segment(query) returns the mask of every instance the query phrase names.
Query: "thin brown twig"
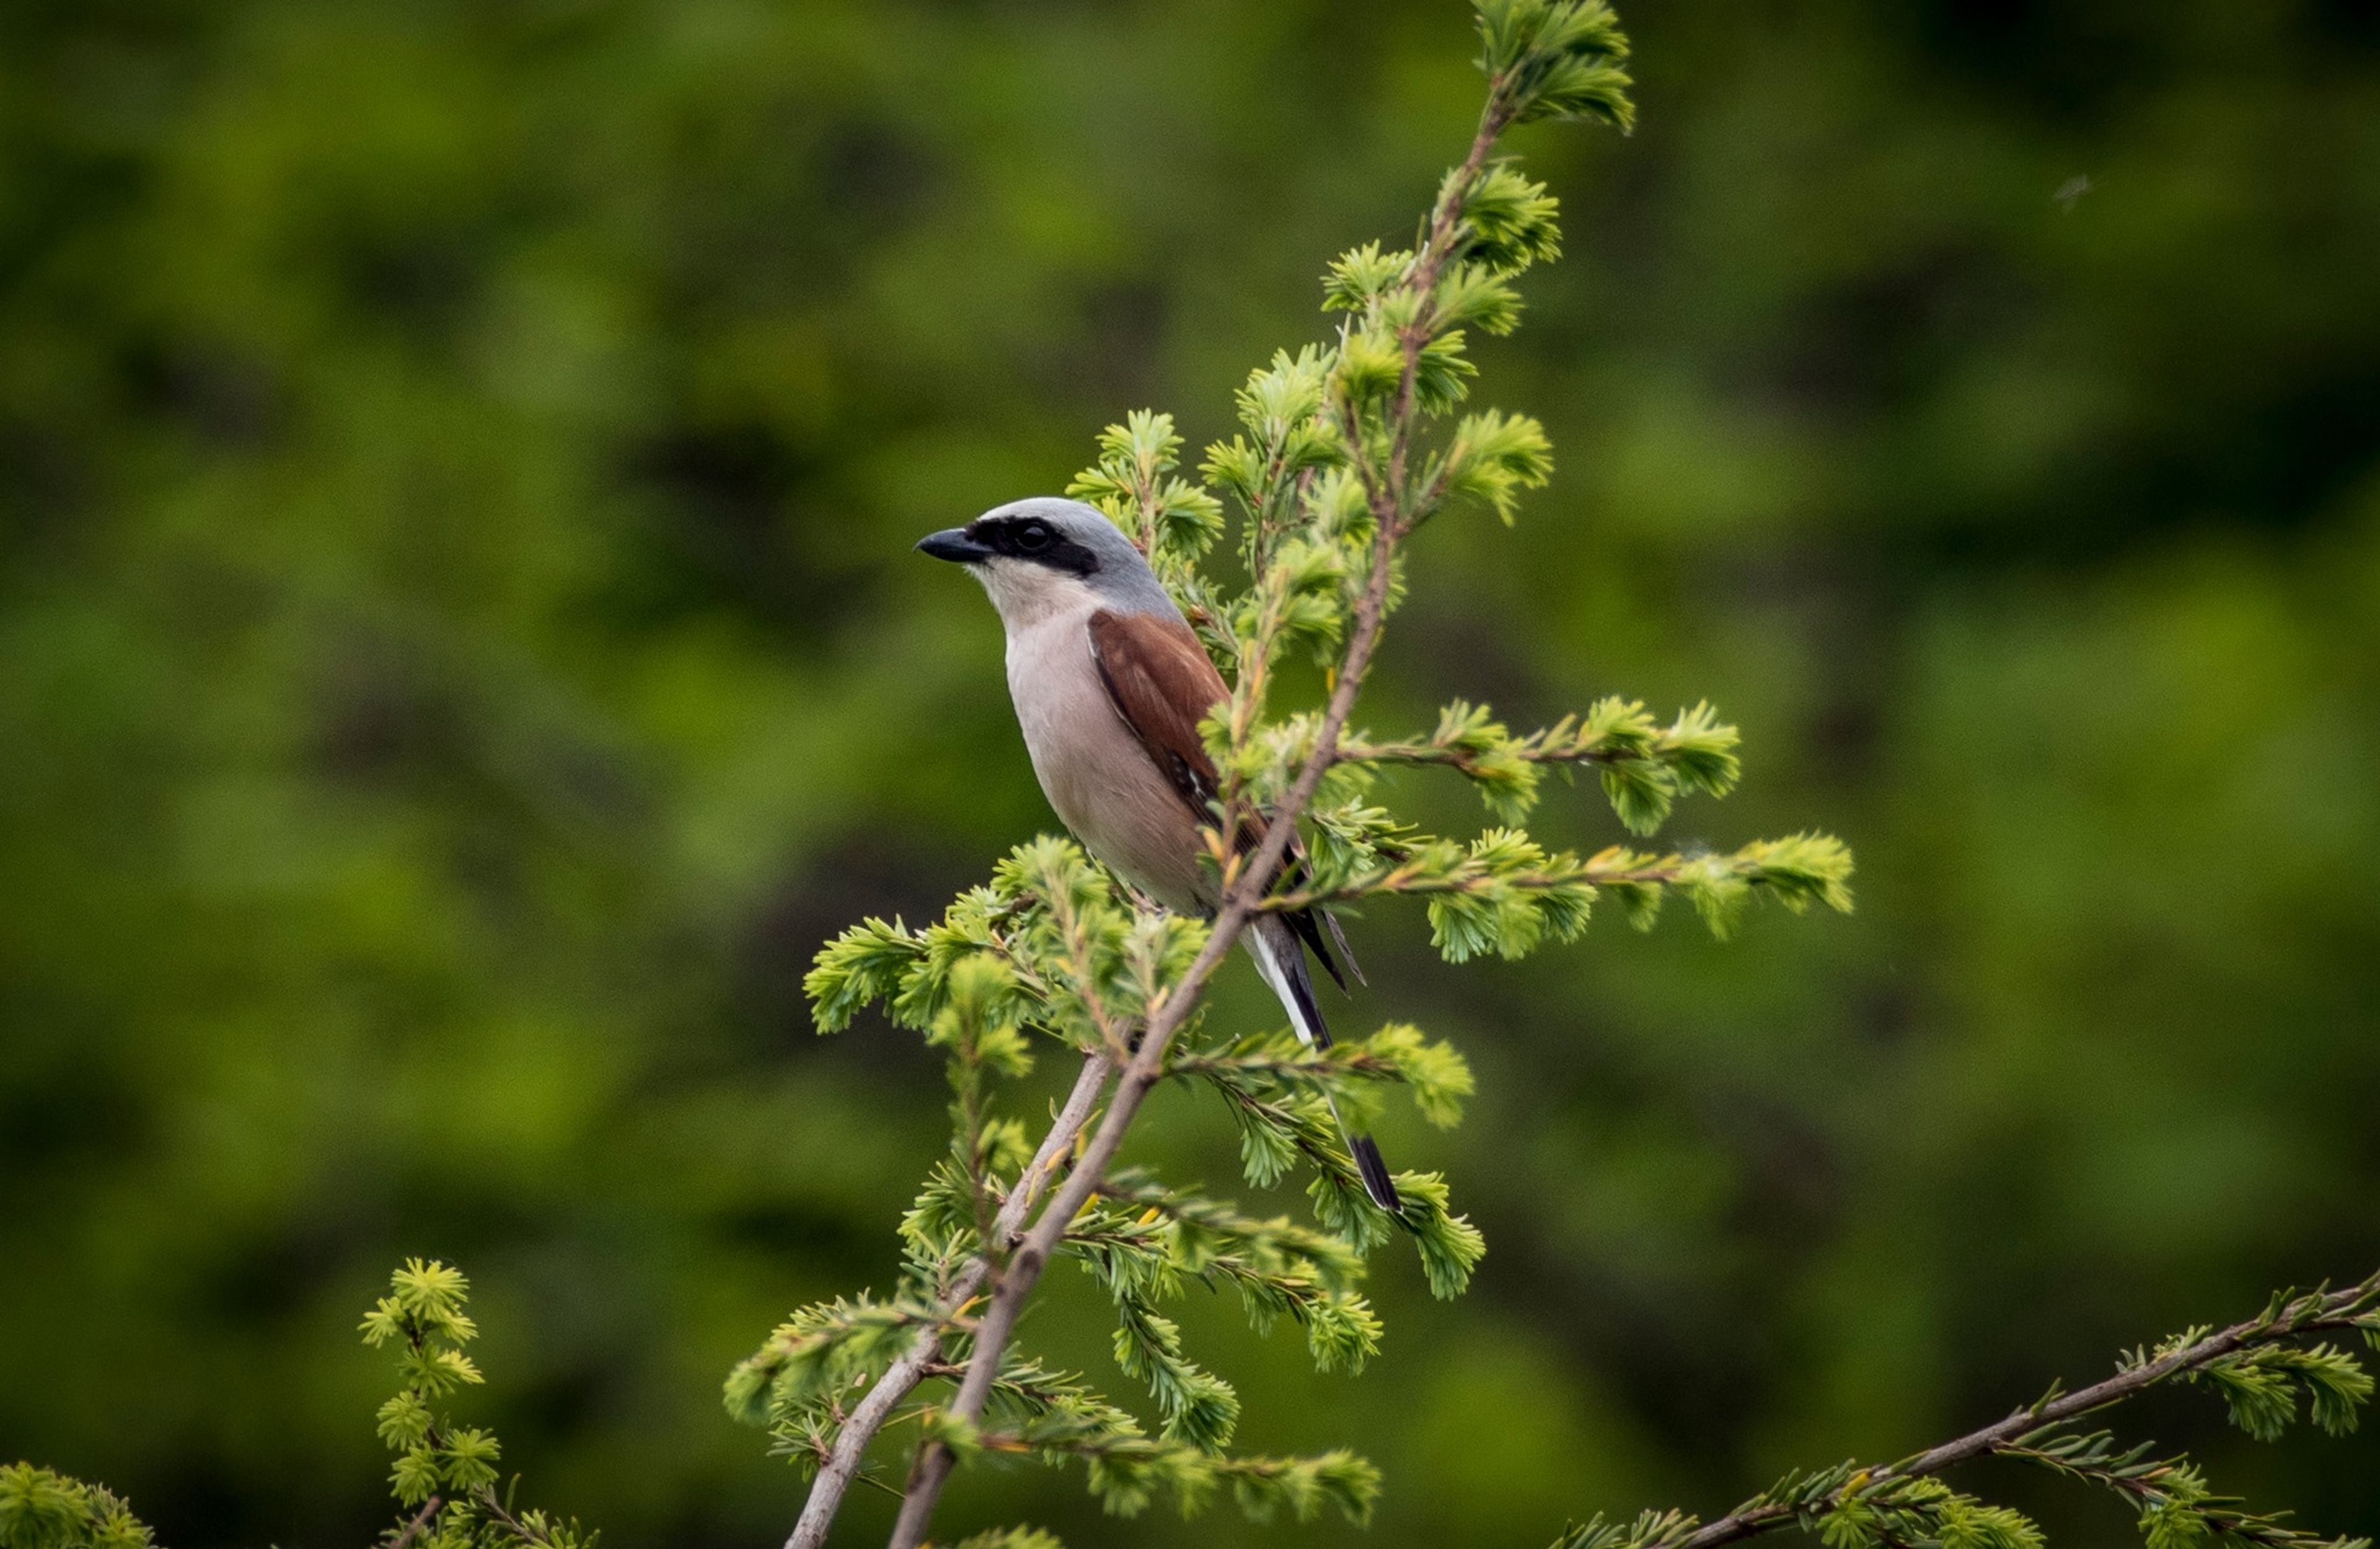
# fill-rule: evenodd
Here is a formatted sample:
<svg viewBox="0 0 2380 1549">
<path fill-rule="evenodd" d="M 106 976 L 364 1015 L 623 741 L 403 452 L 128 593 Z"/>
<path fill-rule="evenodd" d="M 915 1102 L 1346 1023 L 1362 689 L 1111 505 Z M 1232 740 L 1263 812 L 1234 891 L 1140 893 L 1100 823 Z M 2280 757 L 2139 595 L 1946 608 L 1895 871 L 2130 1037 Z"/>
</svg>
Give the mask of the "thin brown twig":
<svg viewBox="0 0 2380 1549">
<path fill-rule="evenodd" d="M 551 1532 L 525 1522 L 513 1514 L 505 1498 L 498 1496 L 492 1486 L 482 1484 L 469 1492 L 471 1500 L 499 1524 L 511 1531 L 522 1543 L 549 1545 L 553 1542 Z M 517 1489 L 518 1478 L 516 1474 L 512 1488 Z"/>
<path fill-rule="evenodd" d="M 407 1549 L 419 1540 L 430 1522 L 445 1504 L 440 1495 L 432 1494 L 417 1513 L 395 1536 L 387 1542 L 384 1549 Z"/>
<path fill-rule="evenodd" d="M 504 1501 L 495 1495 L 492 1488 L 483 1484 L 463 1492 L 471 1503 L 510 1530 L 525 1543 L 546 1543 L 546 1536 L 534 1531 L 513 1517 Z M 448 1438 L 439 1426 L 433 1424 L 425 1428 L 421 1439 L 432 1451 L 446 1452 L 449 1446 Z M 418 1355 L 425 1345 L 419 1325 L 407 1328 L 407 1337 L 409 1345 Z M 422 1524 L 428 1520 L 429 1515 L 426 1510 L 416 1521 Z"/>
<path fill-rule="evenodd" d="M 1343 742 L 1337 752 L 1337 762 L 1347 763 L 1443 764 L 1471 775 L 1484 768 L 1481 759 L 1470 750 L 1418 739 L 1391 742 Z M 1522 762 L 1553 764 L 1662 764 L 1664 749 L 1656 748 L 1549 746 L 1545 742 L 1542 731 L 1513 739 L 1499 750 L 1500 756 Z"/>
<path fill-rule="evenodd" d="M 1100 994 L 1087 943 L 1084 938 L 1080 915 L 1074 906 L 1074 900 L 1061 890 L 1049 898 L 1049 908 L 1062 933 L 1067 963 L 1085 1009 L 1100 1038 L 1108 1059 L 1121 1066 L 1130 1055 L 1123 1031 L 1107 1007 Z"/>
<path fill-rule="evenodd" d="M 1469 152 L 1461 166 L 1444 183 L 1408 285 L 1422 301 L 1401 335 L 1403 358 L 1392 421 L 1397 428 L 1390 452 L 1388 491 L 1401 497 L 1406 486 L 1406 461 L 1411 445 L 1410 429 L 1420 357 L 1435 321 L 1428 305 L 1439 278 L 1452 253 L 1452 238 L 1464 199 L 1484 167 L 1488 155 L 1510 124 L 1514 111 L 1509 98 L 1505 78 L 1491 78 L 1488 102 Z M 1389 519 L 1384 513 L 1375 512 L 1383 522 Z"/>
<path fill-rule="evenodd" d="M 834 1444 L 824 1458 L 785 1549 L 817 1549 L 823 1543 L 870 1443 L 902 1401 L 927 1377 L 948 1370 L 941 1365 L 941 1330 L 922 1330 L 907 1353 L 892 1363 L 839 1428 Z M 1003 1238 L 1014 1234 L 1075 1143 L 1116 1067 L 1104 1053 L 1087 1054 L 1074 1088 L 994 1221 L 994 1237 Z M 944 1310 L 953 1313 L 974 1297 L 990 1270 L 985 1258 L 978 1256 L 963 1271 L 943 1298 Z"/>
<path fill-rule="evenodd" d="M 1697 863 L 1684 860 L 1635 866 L 1598 864 L 1599 856 L 1573 867 L 1487 875 L 1446 875 L 1426 872 L 1416 865 L 1404 865 L 1366 874 L 1340 884 L 1295 890 L 1268 896 L 1257 906 L 1267 912 L 1292 912 L 1349 899 L 1389 894 L 1417 896 L 1485 891 L 1489 888 L 1530 893 L 1578 886 L 1668 885 L 1677 884 Z"/>
</svg>

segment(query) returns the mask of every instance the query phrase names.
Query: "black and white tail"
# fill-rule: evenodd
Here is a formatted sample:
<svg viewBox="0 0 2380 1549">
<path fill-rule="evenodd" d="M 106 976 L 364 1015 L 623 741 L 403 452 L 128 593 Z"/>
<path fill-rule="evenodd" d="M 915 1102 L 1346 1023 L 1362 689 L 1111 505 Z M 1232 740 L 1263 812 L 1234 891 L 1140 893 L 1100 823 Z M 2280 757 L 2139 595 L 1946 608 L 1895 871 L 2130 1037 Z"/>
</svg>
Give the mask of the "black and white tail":
<svg viewBox="0 0 2380 1549">
<path fill-rule="evenodd" d="M 1311 923 L 1304 933 L 1277 915 L 1260 915 L 1243 936 L 1262 976 L 1280 999 L 1302 1042 L 1317 1049 L 1329 1049 L 1332 1041 L 1315 997 L 1303 935 L 1313 936 Z M 1401 1201 L 1381 1155 L 1370 1136 L 1350 1132 L 1332 1103 L 1331 1107 L 1367 1194 L 1378 1206 L 1392 1214 L 1401 1213 Z M 1339 970 L 1317 937 L 1312 943 L 1336 979 Z"/>
</svg>

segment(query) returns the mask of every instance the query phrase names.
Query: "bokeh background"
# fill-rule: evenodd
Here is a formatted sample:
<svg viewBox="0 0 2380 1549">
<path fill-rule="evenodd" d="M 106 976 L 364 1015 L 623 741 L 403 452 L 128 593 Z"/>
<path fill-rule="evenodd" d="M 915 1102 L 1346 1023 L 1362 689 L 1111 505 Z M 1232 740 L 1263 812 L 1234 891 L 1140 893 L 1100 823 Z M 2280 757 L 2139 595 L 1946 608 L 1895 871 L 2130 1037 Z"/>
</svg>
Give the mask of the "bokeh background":
<svg viewBox="0 0 2380 1549">
<path fill-rule="evenodd" d="M 443 1254 L 476 1276 L 492 1421 L 530 1500 L 579 1514 L 618 1548 L 774 1543 L 801 1485 L 718 1405 L 723 1371 L 798 1302 L 890 1279 L 895 1216 L 943 1134 L 937 1064 L 880 1021 L 816 1039 L 797 983 L 820 940 L 864 912 L 924 916 L 1050 818 L 1016 740 L 983 599 L 908 543 L 1017 494 L 1058 489 L 1125 409 L 1172 409 L 1196 445 L 1229 429 L 1229 392 L 1271 348 L 1318 335 L 1317 273 L 1342 247 L 1404 233 L 1467 133 L 1479 89 L 1454 0 L 11 0 L 0 15 L 0 1450 L 112 1483 L 178 1545 L 357 1545 L 389 1519 L 370 1413 L 390 1383 L 353 1324 L 399 1255 Z M 1532 721 L 1619 690 L 1670 707 L 1708 695 L 1746 730 L 1745 789 L 1684 809 L 1675 835 L 1720 844 L 1817 824 L 1861 857 L 1856 918 L 1765 917 L 1723 946 L 1682 917 L 1513 966 L 1443 968 L 1406 912 L 1354 922 L 1374 982 L 1341 1021 L 1415 1018 L 1471 1054 L 1481 1092 L 1458 1133 L 1389 1123 L 1392 1158 L 1447 1170 L 1492 1247 L 1468 1299 L 1433 1305 L 1406 1255 L 1378 1261 L 1387 1351 L 1360 1379 L 1313 1377 L 1295 1337 L 1253 1340 L 1228 1304 L 1190 1308 L 1193 1337 L 1245 1390 L 1251 1447 L 1360 1446 L 1390 1478 L 1372 1530 L 1102 1521 L 1070 1477 L 1033 1469 L 968 1478 L 947 1525 L 1034 1519 L 1081 1543 L 1536 1544 L 1589 1510 L 1724 1506 L 1788 1466 L 1909 1452 L 2184 1324 L 2243 1314 L 2274 1285 L 2365 1273 L 2380 1247 L 2380 22 L 2349 1 L 1639 0 L 1640 133 L 1534 129 L 1519 143 L 1565 201 L 1570 256 L 1531 277 L 1524 333 L 1480 348 L 1491 400 L 1546 419 L 1562 471 L 1514 530 L 1452 519 L 1427 532 L 1368 720 L 1388 730 L 1461 692 Z M 2380 1440 L 2236 1441 L 2200 1395 L 2125 1420 L 2204 1450 L 2219 1482 L 2335 1532 L 2380 1531 Z M 1229 1126 L 1186 1095 L 1160 1108 L 1137 1154 L 1181 1176 L 1232 1180 Z M 1988 1470 L 1971 1477 L 2086 1545 L 2131 1540 L 2114 1504 Z M 1033 1337 L 1102 1372 L 1095 1299 L 1066 1275 Z M 1574 845 L 1615 835 L 1585 792 L 1557 794 L 1542 828 Z M 1469 796 L 1424 780 L 1399 796 L 1435 823 L 1480 822 Z M 1272 1016 L 1235 969 L 1220 1014 Z M 842 1541 L 872 1542 L 888 1513 L 868 1499 Z"/>
</svg>

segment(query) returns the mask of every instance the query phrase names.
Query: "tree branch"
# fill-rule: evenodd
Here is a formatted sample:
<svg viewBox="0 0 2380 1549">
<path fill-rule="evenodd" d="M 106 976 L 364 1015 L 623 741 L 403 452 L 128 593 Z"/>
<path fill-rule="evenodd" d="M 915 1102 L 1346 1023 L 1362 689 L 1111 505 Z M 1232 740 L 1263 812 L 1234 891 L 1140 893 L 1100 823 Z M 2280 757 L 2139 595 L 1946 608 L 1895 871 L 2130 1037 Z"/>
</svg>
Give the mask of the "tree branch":
<svg viewBox="0 0 2380 1549">
<path fill-rule="evenodd" d="M 820 1549 L 869 1444 L 897 1407 L 922 1380 L 936 1372 L 941 1355 L 941 1330 L 922 1330 L 909 1352 L 889 1368 L 844 1421 L 819 1470 L 796 1526 L 785 1543 L 785 1549 Z M 1104 1053 L 1088 1054 L 1071 1092 L 994 1221 L 994 1238 L 1002 1240 L 1015 1233 L 1087 1122 L 1116 1067 Z M 942 1299 L 945 1311 L 953 1314 L 977 1293 L 988 1273 L 987 1258 L 978 1255 L 962 1273 Z"/>
<path fill-rule="evenodd" d="M 410 1519 L 397 1534 L 388 1541 L 386 1549 L 407 1549 L 419 1539 L 431 1521 L 445 1504 L 443 1496 L 433 1494 L 425 1502 L 414 1518 Z"/>
<path fill-rule="evenodd" d="M 2143 1508 L 2155 1506 L 2174 1498 L 2173 1483 L 2179 1460 L 2159 1463 L 2143 1473 L 2072 1462 L 2019 1442 L 1994 1448 L 1994 1455 L 2031 1463 L 2129 1497 Z M 2200 1504 L 2195 1508 L 2219 1535 L 2261 1549 L 2309 1549 L 2310 1543 L 2329 1543 L 2266 1519 L 2222 1505 Z"/>
<path fill-rule="evenodd" d="M 2313 1292 L 2120 1372 L 2100 1383 L 2063 1397 L 2053 1393 L 1997 1422 L 1894 1464 L 1879 1467 L 1815 1502 L 1794 1505 L 1764 1501 L 1660 1543 L 1657 1549 L 1711 1549 L 1827 1515 L 1858 1495 L 1894 1480 L 1930 1476 L 1986 1455 L 2027 1456 L 2026 1442 L 2045 1427 L 2058 1425 L 2126 1400 L 2175 1377 L 2190 1375 L 2243 1349 L 2277 1343 L 2310 1333 L 2357 1328 L 2380 1297 L 2380 1271 L 2357 1285 L 2337 1292 Z"/>
<path fill-rule="evenodd" d="M 1113 1099 L 1076 1168 L 1040 1213 L 1032 1229 L 1001 1271 L 976 1334 L 974 1353 L 949 1412 L 951 1419 L 972 1424 L 988 1401 L 1006 1345 L 1026 1303 L 1068 1226 L 1099 1185 L 1148 1092 L 1163 1078 L 1165 1055 L 1221 961 L 1256 915 L 1327 772 L 1371 664 L 1386 613 L 1395 549 L 1410 530 L 1402 511 L 1404 469 L 1415 420 L 1414 382 L 1420 352 L 1429 338 L 1425 320 L 1402 335 L 1404 360 L 1393 417 L 1386 477 L 1374 477 L 1359 435 L 1349 445 L 1371 492 L 1376 523 L 1370 570 L 1354 616 L 1354 626 L 1319 730 L 1297 777 L 1269 818 L 1263 839 L 1244 863 L 1225 866 L 1223 900 L 1206 944 L 1176 985 L 1151 1010 L 1139 1046 L 1120 1079 Z M 1450 253 L 1463 202 L 1511 116 L 1504 81 L 1495 81 L 1469 154 L 1441 189 L 1426 240 L 1405 282 L 1427 299 Z M 941 1441 L 924 1442 L 889 1549 L 918 1549 L 955 1458 Z"/>
<path fill-rule="evenodd" d="M 1571 865 L 1513 872 L 1451 873 L 1403 865 L 1365 874 L 1341 884 L 1300 889 L 1270 896 L 1259 901 L 1257 908 L 1267 912 L 1294 912 L 1336 902 L 1387 894 L 1419 896 L 1487 891 L 1545 892 L 1566 888 L 1626 885 L 1665 886 L 1676 884 L 1705 863 L 1677 858 L 1649 863 L 1611 857 L 1608 852 Z"/>
</svg>

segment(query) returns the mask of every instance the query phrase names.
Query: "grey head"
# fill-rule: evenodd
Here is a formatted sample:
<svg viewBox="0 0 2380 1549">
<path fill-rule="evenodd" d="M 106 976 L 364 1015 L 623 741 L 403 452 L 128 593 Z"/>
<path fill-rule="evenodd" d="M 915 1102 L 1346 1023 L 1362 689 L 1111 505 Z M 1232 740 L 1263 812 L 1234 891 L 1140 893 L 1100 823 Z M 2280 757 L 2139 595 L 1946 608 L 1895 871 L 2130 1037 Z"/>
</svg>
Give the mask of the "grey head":
<svg viewBox="0 0 2380 1549">
<path fill-rule="evenodd" d="M 922 554 L 965 566 L 983 583 L 1011 631 L 1054 616 L 1097 607 L 1123 614 L 1152 613 L 1179 618 L 1179 611 L 1136 547 L 1103 513 L 1081 502 L 1038 495 L 995 507 L 961 528 L 934 532 L 915 545 Z"/>
</svg>

